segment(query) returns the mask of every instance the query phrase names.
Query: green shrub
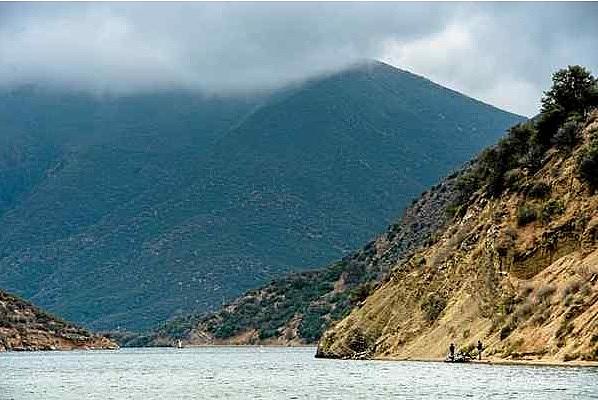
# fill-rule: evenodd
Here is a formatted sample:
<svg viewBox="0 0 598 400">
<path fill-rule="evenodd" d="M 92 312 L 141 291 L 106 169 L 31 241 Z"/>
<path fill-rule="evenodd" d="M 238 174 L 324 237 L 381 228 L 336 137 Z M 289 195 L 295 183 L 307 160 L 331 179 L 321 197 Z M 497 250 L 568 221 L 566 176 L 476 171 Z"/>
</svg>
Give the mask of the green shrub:
<svg viewBox="0 0 598 400">
<path fill-rule="evenodd" d="M 555 216 L 563 214 L 565 210 L 565 208 L 561 200 L 551 199 L 549 201 L 545 202 L 540 213 L 540 220 L 544 223 L 548 223 Z"/>
<path fill-rule="evenodd" d="M 356 287 L 352 290 L 351 289 L 350 299 L 353 304 L 359 303 L 363 301 L 374 291 L 375 285 L 373 282 L 368 282 L 361 284 Z"/>
<path fill-rule="evenodd" d="M 538 154 L 543 154 L 550 146 L 554 139 L 553 138 L 567 117 L 567 111 L 562 107 L 557 105 L 552 108 L 545 110 L 541 113 L 536 123 L 536 130 L 535 134 L 531 139 L 530 147 L 534 149 Z"/>
<path fill-rule="evenodd" d="M 264 327 L 266 328 L 260 328 L 258 332 L 258 333 L 260 340 L 263 340 L 274 337 L 277 335 L 278 331 L 269 327 Z"/>
<path fill-rule="evenodd" d="M 580 136 L 580 132 L 582 127 L 579 121 L 580 116 L 576 114 L 573 116 L 569 117 L 565 123 L 559 128 L 557 130 L 554 136 L 553 140 L 557 148 L 564 151 L 569 151 L 578 143 Z"/>
<path fill-rule="evenodd" d="M 501 341 L 507 338 L 512 332 L 516 327 L 514 323 L 511 321 L 510 323 L 504 326 L 500 329 L 499 336 Z"/>
<path fill-rule="evenodd" d="M 586 182 L 590 187 L 592 191 L 596 190 L 598 187 L 598 140 L 595 139 L 585 148 L 578 160 L 578 174 L 581 180 Z"/>
<path fill-rule="evenodd" d="M 517 208 L 517 222 L 518 226 L 523 226 L 529 224 L 537 219 L 537 213 L 535 209 L 528 205 L 523 205 Z"/>
<path fill-rule="evenodd" d="M 521 181 L 523 180 L 524 176 L 523 172 L 520 168 L 516 168 L 506 172 L 504 176 L 504 181 L 505 187 L 511 188 L 511 189 L 516 191 L 520 190 Z"/>
<path fill-rule="evenodd" d="M 527 191 L 527 195 L 532 198 L 541 199 L 539 198 L 544 198 L 550 194 L 551 190 L 550 186 L 546 183 L 541 181 L 539 182 L 535 182 L 531 185 Z"/>
</svg>

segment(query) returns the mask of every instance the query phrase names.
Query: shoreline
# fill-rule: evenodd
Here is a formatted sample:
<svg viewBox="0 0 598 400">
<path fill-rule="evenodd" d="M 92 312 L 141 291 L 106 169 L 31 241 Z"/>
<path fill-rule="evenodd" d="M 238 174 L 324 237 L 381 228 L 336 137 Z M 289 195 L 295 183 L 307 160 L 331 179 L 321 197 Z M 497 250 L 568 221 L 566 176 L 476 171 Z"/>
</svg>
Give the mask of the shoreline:
<svg viewBox="0 0 598 400">
<path fill-rule="evenodd" d="M 480 360 L 473 360 L 463 364 L 496 365 L 509 366 L 507 365 L 528 366 L 539 366 L 562 367 L 591 367 L 598 368 L 598 361 L 585 361 L 579 360 L 563 361 L 551 359 L 523 360 L 490 358 L 492 357 Z M 444 358 L 394 358 L 391 357 L 387 358 L 376 358 L 370 359 L 377 361 L 402 362 L 445 362 Z"/>
<path fill-rule="evenodd" d="M 180 348 L 169 346 L 129 347 L 107 348 L 83 348 L 61 349 L 13 350 L 0 351 L 0 354 L 13 353 L 35 353 L 42 352 L 46 353 L 63 352 L 77 352 L 100 351 L 105 350 L 113 352 L 130 349 L 154 349 L 167 348 L 176 350 L 200 348 L 292 348 L 317 349 L 317 346 L 305 344 L 289 345 L 279 345 L 275 344 L 261 345 L 210 344 L 202 345 L 188 345 Z M 598 368 L 598 361 L 585 361 L 579 360 L 563 361 L 551 359 L 520 360 L 512 359 L 502 359 L 490 357 L 482 360 L 473 360 L 463 364 L 493 365 L 510 366 L 508 365 L 521 366 L 567 367 L 583 367 Z M 378 357 L 374 358 L 360 360 L 356 359 L 324 358 L 329 360 L 350 361 L 373 361 L 396 362 L 414 362 L 445 363 L 445 358 L 407 357 L 400 358 L 394 357 Z M 314 359 L 316 359 L 314 352 Z"/>
</svg>

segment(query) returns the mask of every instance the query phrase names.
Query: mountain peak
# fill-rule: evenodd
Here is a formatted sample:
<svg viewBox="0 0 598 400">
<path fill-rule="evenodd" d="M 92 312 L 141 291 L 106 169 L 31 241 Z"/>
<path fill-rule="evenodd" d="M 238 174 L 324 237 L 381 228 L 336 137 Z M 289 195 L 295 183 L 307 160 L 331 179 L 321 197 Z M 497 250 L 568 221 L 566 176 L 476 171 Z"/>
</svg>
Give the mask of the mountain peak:
<svg viewBox="0 0 598 400">
<path fill-rule="evenodd" d="M 380 230 L 422 190 L 490 144 L 520 118 L 424 81 L 377 61 L 368 61 L 348 72 L 298 85 L 272 97 L 240 101 L 173 94 L 124 97 L 108 102 L 93 102 L 80 97 L 45 98 L 40 95 L 0 97 L 0 139 L 7 141 L 9 152 L 0 152 L 0 272 L 3 288 L 35 300 L 38 304 L 71 320 L 99 329 L 125 328 L 145 329 L 182 312 L 207 311 L 244 292 L 286 272 L 304 270 L 339 258 Z"/>
</svg>

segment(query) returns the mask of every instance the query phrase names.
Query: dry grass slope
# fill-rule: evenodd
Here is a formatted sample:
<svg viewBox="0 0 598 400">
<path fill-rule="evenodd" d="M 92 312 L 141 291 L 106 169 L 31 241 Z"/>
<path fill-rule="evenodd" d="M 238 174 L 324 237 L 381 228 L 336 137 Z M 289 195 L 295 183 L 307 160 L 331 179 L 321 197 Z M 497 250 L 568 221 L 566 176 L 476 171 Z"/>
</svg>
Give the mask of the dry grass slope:
<svg viewBox="0 0 598 400">
<path fill-rule="evenodd" d="M 347 317 L 325 333 L 318 350 L 319 356 L 347 358 L 435 358 L 444 357 L 451 342 L 456 342 L 459 348 L 472 348 L 479 338 L 486 346 L 485 354 L 491 358 L 526 360 L 598 360 L 598 195 L 578 178 L 577 161 L 580 154 L 598 132 L 598 111 L 587 118 L 581 133 L 581 142 L 568 154 L 552 148 L 545 154 L 541 169 L 533 174 L 521 169 L 513 183 L 496 199 L 477 191 L 463 216 L 456 216 L 453 222 L 431 246 L 422 248 L 409 259 L 395 266 L 390 278 Z"/>
</svg>

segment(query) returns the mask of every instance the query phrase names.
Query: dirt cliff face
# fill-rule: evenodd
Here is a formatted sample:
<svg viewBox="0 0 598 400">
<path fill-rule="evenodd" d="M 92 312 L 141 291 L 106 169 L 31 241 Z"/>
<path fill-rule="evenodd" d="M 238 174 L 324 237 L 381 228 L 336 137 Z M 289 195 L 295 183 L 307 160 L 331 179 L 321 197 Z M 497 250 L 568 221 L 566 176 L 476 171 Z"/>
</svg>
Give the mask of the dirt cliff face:
<svg viewBox="0 0 598 400">
<path fill-rule="evenodd" d="M 63 321 L 46 313 L 27 302 L 0 290 L 0 351 L 66 350 L 79 349 L 114 349 L 118 347 L 114 342 L 106 338 L 92 334 L 85 330 Z"/>
<path fill-rule="evenodd" d="M 429 247 L 423 247 L 408 259 L 395 265 L 389 279 L 348 316 L 325 333 L 319 345 L 318 355 L 324 357 L 357 358 L 438 358 L 446 356 L 450 342 L 456 343 L 458 349 L 471 350 L 479 339 L 484 343 L 486 356 L 505 359 L 598 360 L 598 198 L 579 177 L 577 167 L 580 154 L 598 132 L 598 113 L 594 112 L 585 122 L 579 145 L 566 154 L 553 148 L 546 152 L 540 169 L 535 174 L 521 169 L 511 174 L 511 181 L 499 197 L 490 197 L 478 190 L 470 199 L 465 213 L 456 217 Z"/>
</svg>

